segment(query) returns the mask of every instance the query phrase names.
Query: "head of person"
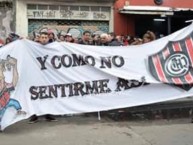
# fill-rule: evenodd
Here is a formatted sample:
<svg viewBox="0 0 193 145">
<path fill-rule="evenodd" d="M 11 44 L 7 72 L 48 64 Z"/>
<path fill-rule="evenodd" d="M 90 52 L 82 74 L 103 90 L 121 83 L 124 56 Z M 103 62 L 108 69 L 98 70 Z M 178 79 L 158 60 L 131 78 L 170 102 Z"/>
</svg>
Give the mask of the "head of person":
<svg viewBox="0 0 193 145">
<path fill-rule="evenodd" d="M 98 34 L 93 34 L 93 40 L 95 41 L 99 41 L 100 39 L 100 35 Z"/>
<path fill-rule="evenodd" d="M 108 35 L 109 34 L 103 33 L 100 35 L 100 40 L 101 44 L 104 44 L 109 42 Z"/>
<path fill-rule="evenodd" d="M 48 33 L 49 40 L 50 39 L 55 39 L 55 36 L 53 32 L 52 32 Z"/>
<path fill-rule="evenodd" d="M 35 34 L 33 41 L 38 42 L 39 42 L 40 36 L 38 33 L 36 36 Z"/>
<path fill-rule="evenodd" d="M 48 33 L 46 32 L 42 32 L 40 33 L 39 42 L 40 44 L 44 45 L 48 44 L 49 40 Z"/>
<path fill-rule="evenodd" d="M 72 36 L 72 34 L 68 33 L 67 33 L 65 37 L 65 41 L 68 42 L 72 42 L 70 43 L 74 42 L 74 40 Z"/>
<path fill-rule="evenodd" d="M 109 34 L 108 32 L 108 41 L 111 42 L 114 38 L 115 40 L 116 36 L 114 32 L 110 32 Z"/>
<path fill-rule="evenodd" d="M 60 41 L 65 41 L 65 35 L 60 35 L 59 38 Z"/>
<path fill-rule="evenodd" d="M 11 38 L 7 37 L 5 41 L 5 44 L 8 44 L 12 42 Z"/>
<path fill-rule="evenodd" d="M 91 38 L 91 34 L 90 31 L 84 31 L 83 34 L 83 40 L 88 42 L 88 40 L 89 42 Z"/>
<path fill-rule="evenodd" d="M 152 41 L 156 39 L 156 38 L 155 34 L 151 31 L 147 31 L 143 36 L 143 43 L 147 43 Z"/>
<path fill-rule="evenodd" d="M 118 35 L 117 37 L 116 35 L 116 39 L 118 42 L 122 42 L 122 36 Z"/>
</svg>

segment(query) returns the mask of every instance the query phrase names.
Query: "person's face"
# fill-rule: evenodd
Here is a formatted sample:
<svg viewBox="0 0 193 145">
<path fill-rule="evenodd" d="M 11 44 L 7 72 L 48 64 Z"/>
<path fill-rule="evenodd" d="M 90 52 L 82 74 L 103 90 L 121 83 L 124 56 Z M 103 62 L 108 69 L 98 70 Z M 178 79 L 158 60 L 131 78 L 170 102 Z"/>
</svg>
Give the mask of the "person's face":
<svg viewBox="0 0 193 145">
<path fill-rule="evenodd" d="M 71 42 L 72 41 L 72 37 L 70 36 L 66 36 L 66 40 L 67 42 Z"/>
<path fill-rule="evenodd" d="M 143 43 L 147 43 L 151 41 L 150 38 L 151 37 L 147 34 L 144 34 L 143 39 Z"/>
<path fill-rule="evenodd" d="M 0 80 L 0 91 L 2 91 L 4 89 L 5 85 L 5 80 L 3 76 Z"/>
<path fill-rule="evenodd" d="M 55 34 L 51 33 L 48 35 L 49 39 L 54 39 L 54 35 Z"/>
<path fill-rule="evenodd" d="M 143 38 L 143 43 L 147 43 L 150 42 L 150 39 L 146 37 Z"/>
<path fill-rule="evenodd" d="M 94 40 L 97 41 L 99 40 L 99 36 L 97 35 L 95 35 Z"/>
<path fill-rule="evenodd" d="M 113 38 L 111 35 L 108 35 L 108 41 L 111 42 Z"/>
<path fill-rule="evenodd" d="M 42 45 L 46 45 L 47 44 L 49 40 L 48 35 L 42 34 L 41 36 L 40 34 L 40 38 L 39 41 Z"/>
<path fill-rule="evenodd" d="M 89 41 L 91 37 L 90 33 L 85 33 L 84 38 L 85 41 Z"/>
<path fill-rule="evenodd" d="M 102 35 L 101 39 L 100 39 L 102 44 L 103 44 L 107 42 L 108 42 L 108 38 L 103 36 Z"/>
<path fill-rule="evenodd" d="M 62 35 L 61 34 L 60 39 L 61 41 L 65 41 L 65 37 Z"/>
</svg>

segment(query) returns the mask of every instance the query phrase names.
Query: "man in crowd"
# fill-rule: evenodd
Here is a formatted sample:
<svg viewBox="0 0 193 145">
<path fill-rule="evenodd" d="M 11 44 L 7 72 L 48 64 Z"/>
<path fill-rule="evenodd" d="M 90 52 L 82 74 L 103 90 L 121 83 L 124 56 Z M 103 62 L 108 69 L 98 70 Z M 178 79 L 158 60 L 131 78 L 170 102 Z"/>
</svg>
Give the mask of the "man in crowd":
<svg viewBox="0 0 193 145">
<path fill-rule="evenodd" d="M 84 31 L 83 34 L 82 38 L 79 42 L 79 44 L 88 45 L 92 45 L 91 40 L 90 42 L 91 38 L 91 33 L 88 31 Z"/>
<path fill-rule="evenodd" d="M 49 43 L 49 39 L 48 34 L 47 32 L 42 32 L 40 33 L 39 42 L 40 44 L 45 45 Z M 33 115 L 33 117 L 32 115 L 29 121 L 30 124 L 35 123 L 38 121 L 38 116 L 37 115 Z M 54 117 L 53 115 L 48 114 L 44 116 L 47 121 L 57 121 Z"/>
<path fill-rule="evenodd" d="M 121 46 L 121 43 L 117 41 L 115 33 L 112 32 L 108 34 L 109 41 L 109 45 L 107 46 Z"/>
<path fill-rule="evenodd" d="M 100 46 L 109 46 L 109 42 L 108 35 L 107 33 L 102 33 L 100 36 Z"/>
</svg>

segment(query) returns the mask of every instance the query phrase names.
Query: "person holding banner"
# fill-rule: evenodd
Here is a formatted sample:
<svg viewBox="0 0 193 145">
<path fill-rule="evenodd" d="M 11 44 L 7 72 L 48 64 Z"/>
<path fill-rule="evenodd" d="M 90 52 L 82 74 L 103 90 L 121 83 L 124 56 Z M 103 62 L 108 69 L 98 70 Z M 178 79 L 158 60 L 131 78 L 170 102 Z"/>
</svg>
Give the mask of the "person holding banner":
<svg viewBox="0 0 193 145">
<path fill-rule="evenodd" d="M 91 41 L 90 42 L 91 38 L 91 33 L 88 31 L 84 31 L 83 34 L 82 39 L 77 43 L 84 45 L 93 45 Z"/>
<path fill-rule="evenodd" d="M 39 42 L 40 44 L 45 45 L 49 43 L 49 36 L 47 32 L 42 32 L 40 33 Z M 57 121 L 54 117 L 53 115 L 48 114 L 44 116 L 46 120 L 51 122 L 56 121 Z M 38 116 L 37 115 L 33 115 L 33 117 L 32 115 L 29 121 L 29 125 L 30 124 L 38 122 Z"/>
</svg>

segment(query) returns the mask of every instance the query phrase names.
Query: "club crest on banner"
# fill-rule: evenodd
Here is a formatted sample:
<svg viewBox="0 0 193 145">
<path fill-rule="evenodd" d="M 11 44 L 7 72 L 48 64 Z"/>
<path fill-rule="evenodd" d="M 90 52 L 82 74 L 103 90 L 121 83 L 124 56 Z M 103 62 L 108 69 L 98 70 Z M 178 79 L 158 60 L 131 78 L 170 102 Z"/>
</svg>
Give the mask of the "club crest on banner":
<svg viewBox="0 0 193 145">
<path fill-rule="evenodd" d="M 176 41 L 172 41 L 167 44 L 163 49 L 156 54 L 149 56 L 148 60 L 149 66 L 150 71 L 154 78 L 159 81 L 164 83 L 177 86 L 187 91 L 191 89 L 193 84 L 193 31 L 192 33 L 185 37 L 184 39 Z"/>
</svg>

